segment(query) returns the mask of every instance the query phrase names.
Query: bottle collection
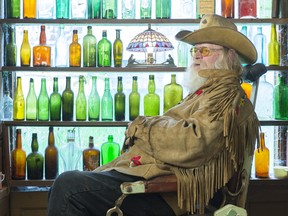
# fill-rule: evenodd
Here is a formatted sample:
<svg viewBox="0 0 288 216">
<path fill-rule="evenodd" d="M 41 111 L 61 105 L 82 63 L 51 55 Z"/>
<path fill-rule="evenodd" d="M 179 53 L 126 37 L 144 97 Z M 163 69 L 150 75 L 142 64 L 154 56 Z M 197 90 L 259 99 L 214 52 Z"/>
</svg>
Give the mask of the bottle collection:
<svg viewBox="0 0 288 216">
<path fill-rule="evenodd" d="M 86 171 L 92 171 L 98 167 L 107 163 L 113 160 L 120 155 L 120 145 L 113 140 L 113 135 L 108 135 L 108 140 L 101 145 L 101 150 L 94 147 L 94 140 L 93 136 L 89 136 L 89 143 L 87 148 L 80 148 L 75 139 L 75 130 L 67 130 L 67 142 L 60 147 L 56 147 L 53 126 L 49 126 L 48 144 L 43 154 L 39 150 L 39 146 L 37 133 L 32 132 L 31 151 L 27 156 L 25 151 L 22 147 L 22 136 L 21 129 L 16 129 L 16 144 L 11 153 L 11 178 L 15 180 L 24 180 L 26 179 L 31 180 L 54 179 L 61 173 L 67 171 L 76 169 Z"/>
</svg>

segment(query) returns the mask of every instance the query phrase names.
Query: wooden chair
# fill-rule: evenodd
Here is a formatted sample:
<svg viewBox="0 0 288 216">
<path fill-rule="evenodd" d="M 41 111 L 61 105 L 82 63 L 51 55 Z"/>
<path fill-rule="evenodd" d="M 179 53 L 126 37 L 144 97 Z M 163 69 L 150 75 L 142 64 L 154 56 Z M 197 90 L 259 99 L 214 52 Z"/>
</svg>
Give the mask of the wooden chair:
<svg viewBox="0 0 288 216">
<path fill-rule="evenodd" d="M 252 163 L 253 157 L 248 155 L 248 151 L 244 158 L 244 162 L 240 164 L 239 171 L 234 174 L 227 184 L 216 193 L 211 201 L 212 206 L 208 207 L 208 213 L 204 215 L 225 216 L 235 215 L 244 216 L 248 215 L 245 208 L 246 199 L 247 195 Z M 156 193 L 177 192 L 177 180 L 175 175 L 168 175 L 154 178 L 149 180 L 145 180 L 134 182 L 125 182 L 121 184 L 121 190 L 123 194 L 115 203 L 115 207 L 108 210 L 107 216 L 113 215 L 111 214 L 116 212 L 119 216 L 124 215 L 120 209 L 121 204 L 128 194 L 147 193 Z M 259 77 L 267 72 L 265 65 L 258 63 L 258 64 L 246 66 L 243 75 L 243 81 L 253 83 L 250 99 L 254 107 L 255 107 L 258 88 L 259 81 Z"/>
</svg>

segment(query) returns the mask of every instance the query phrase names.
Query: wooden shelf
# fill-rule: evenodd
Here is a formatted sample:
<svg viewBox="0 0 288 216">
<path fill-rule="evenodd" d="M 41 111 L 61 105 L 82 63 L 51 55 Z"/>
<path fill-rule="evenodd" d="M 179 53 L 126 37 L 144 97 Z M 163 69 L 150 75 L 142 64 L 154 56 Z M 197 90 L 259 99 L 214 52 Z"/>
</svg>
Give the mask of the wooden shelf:
<svg viewBox="0 0 288 216">
<path fill-rule="evenodd" d="M 54 181 L 55 180 L 9 180 L 10 187 L 18 187 L 25 186 L 25 187 L 29 186 L 44 187 L 48 187 L 52 186 L 52 185 Z"/>
<path fill-rule="evenodd" d="M 263 126 L 288 126 L 288 120 L 260 120 L 260 125 Z"/>
</svg>

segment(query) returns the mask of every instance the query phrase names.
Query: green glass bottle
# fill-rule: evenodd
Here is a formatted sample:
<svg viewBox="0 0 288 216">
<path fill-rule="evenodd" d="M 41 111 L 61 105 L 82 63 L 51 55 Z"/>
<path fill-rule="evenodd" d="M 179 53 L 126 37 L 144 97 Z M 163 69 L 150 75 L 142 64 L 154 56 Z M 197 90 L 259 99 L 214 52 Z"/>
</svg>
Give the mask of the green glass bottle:
<svg viewBox="0 0 288 216">
<path fill-rule="evenodd" d="M 25 118 L 25 101 L 22 88 L 22 79 L 21 77 L 17 77 L 17 84 L 14 95 L 13 104 L 13 119 L 16 120 L 24 120 Z"/>
<path fill-rule="evenodd" d="M 71 77 L 66 77 L 66 87 L 62 94 L 62 120 L 65 121 L 73 121 L 74 107 L 74 93 L 71 88 Z"/>
<path fill-rule="evenodd" d="M 129 96 L 129 120 L 132 121 L 139 116 L 140 110 L 140 95 L 138 91 L 138 87 L 137 76 L 133 76 L 132 87 L 132 91 Z"/>
<path fill-rule="evenodd" d="M 20 17 L 20 0 L 7 0 L 6 3 L 6 14 L 7 12 L 6 17 L 9 18 L 15 18 L 19 19 Z"/>
<path fill-rule="evenodd" d="M 38 109 L 38 120 L 41 121 L 48 121 L 49 119 L 49 97 L 47 92 L 46 83 L 46 78 L 42 78 L 41 81 L 41 86 L 40 93 L 38 97 L 37 103 Z"/>
<path fill-rule="evenodd" d="M 179 84 L 176 83 L 176 74 L 171 74 L 171 83 L 164 86 L 164 113 L 169 109 L 173 107 L 183 100 L 183 87 Z"/>
<path fill-rule="evenodd" d="M 115 121 L 125 121 L 125 95 L 123 91 L 123 87 L 122 78 L 120 75 L 118 78 L 117 88 L 117 92 L 114 96 L 114 101 L 115 111 L 114 109 L 115 115 Z"/>
<path fill-rule="evenodd" d="M 98 67 L 110 67 L 111 65 L 111 59 L 112 47 L 111 43 L 107 38 L 107 32 L 108 31 L 104 30 L 102 32 L 102 39 L 99 41 L 98 46 L 97 55 L 97 59 Z"/>
<path fill-rule="evenodd" d="M 89 121 L 99 121 L 100 111 L 100 97 L 97 90 L 97 76 L 92 76 L 92 86 L 90 94 L 88 98 L 88 117 Z"/>
<path fill-rule="evenodd" d="M 287 120 L 288 118 L 288 86 L 284 75 L 279 75 L 278 78 L 278 84 L 274 87 L 273 96 L 274 94 L 273 109 L 273 115 L 275 119 L 283 120 Z"/>
<path fill-rule="evenodd" d="M 119 144 L 113 141 L 113 135 L 108 135 L 108 141 L 102 144 L 101 147 L 101 161 L 102 165 L 104 165 L 112 161 L 120 155 L 120 148 Z"/>
<path fill-rule="evenodd" d="M 5 51 L 6 62 L 6 66 L 16 66 L 17 60 L 17 46 L 15 42 L 15 29 L 10 27 L 8 31 L 9 32 L 8 37 L 8 43 L 6 44 Z"/>
<path fill-rule="evenodd" d="M 159 95 L 155 93 L 156 89 L 154 78 L 154 75 L 149 75 L 148 90 L 148 95 L 147 93 L 144 97 L 144 115 L 147 116 L 155 116 L 160 114 L 160 99 Z"/>
<path fill-rule="evenodd" d="M 87 29 L 87 34 L 84 36 L 83 41 L 83 67 L 96 67 L 96 58 L 97 58 L 96 54 L 97 46 L 97 42 L 96 38 L 92 33 L 92 26 L 88 26 Z"/>
<path fill-rule="evenodd" d="M 59 155 L 57 147 L 55 145 L 55 139 L 54 135 L 53 128 L 51 125 L 49 128 L 48 143 L 48 145 L 45 150 L 45 179 L 54 179 L 58 176 L 59 164 Z"/>
<path fill-rule="evenodd" d="M 50 96 L 50 120 L 53 121 L 60 121 L 61 119 L 61 104 L 62 100 L 61 95 L 58 91 L 58 79 L 59 78 L 55 77 L 53 79 L 53 91 Z"/>
<path fill-rule="evenodd" d="M 105 84 L 104 93 L 101 100 L 101 120 L 104 121 L 113 121 L 113 99 L 110 90 L 110 79 L 106 77 L 105 78 L 104 80 Z"/>
<path fill-rule="evenodd" d="M 117 19 L 118 13 L 118 1 L 116 0 L 103 0 L 102 3 L 102 18 L 105 19 Z"/>
<path fill-rule="evenodd" d="M 86 121 L 87 117 L 87 102 L 85 93 L 84 88 L 85 79 L 83 75 L 80 75 L 79 78 L 79 84 L 78 93 L 76 99 L 76 120 L 79 121 Z"/>
<path fill-rule="evenodd" d="M 278 41 L 277 40 L 276 24 L 275 26 L 274 22 L 271 26 L 271 30 L 270 41 L 268 45 L 268 65 L 271 66 L 279 66 L 280 64 L 280 46 Z"/>
<path fill-rule="evenodd" d="M 88 0 L 88 10 L 87 8 L 88 15 L 88 19 L 100 19 L 101 17 L 101 0 Z"/>
<path fill-rule="evenodd" d="M 72 1 L 68 0 L 56 0 L 56 18 L 59 19 L 69 19 L 70 17 L 70 6 L 71 8 L 70 3 Z"/>
<path fill-rule="evenodd" d="M 43 179 L 43 171 L 44 159 L 43 155 L 38 152 L 39 147 L 37 137 L 37 133 L 32 133 L 32 138 L 31 147 L 32 151 L 27 157 L 27 179 L 32 180 L 38 180 Z"/>
<path fill-rule="evenodd" d="M 34 81 L 33 78 L 30 78 L 30 81 L 28 94 L 26 98 L 26 120 L 37 120 L 38 113 L 37 98 L 35 91 L 34 85 Z"/>
<path fill-rule="evenodd" d="M 122 66 L 123 52 L 123 43 L 121 39 L 120 38 L 120 31 L 121 31 L 120 29 L 116 29 L 116 38 L 113 44 L 113 55 L 114 63 L 114 67 L 120 67 Z"/>
<path fill-rule="evenodd" d="M 140 18 L 143 19 L 151 19 L 152 11 L 152 0 L 140 0 Z"/>
<path fill-rule="evenodd" d="M 171 0 L 156 0 L 156 19 L 170 19 L 171 17 Z"/>
<path fill-rule="evenodd" d="M 23 33 L 23 39 L 20 50 L 20 60 L 21 66 L 30 66 L 31 62 L 31 49 L 28 38 L 28 30 L 24 30 Z"/>
</svg>

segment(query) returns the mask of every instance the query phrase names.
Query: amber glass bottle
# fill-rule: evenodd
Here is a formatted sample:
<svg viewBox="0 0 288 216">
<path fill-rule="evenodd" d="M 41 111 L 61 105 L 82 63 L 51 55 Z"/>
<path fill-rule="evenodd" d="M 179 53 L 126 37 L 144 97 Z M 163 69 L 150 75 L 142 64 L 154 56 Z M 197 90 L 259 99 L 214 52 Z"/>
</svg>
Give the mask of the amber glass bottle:
<svg viewBox="0 0 288 216">
<path fill-rule="evenodd" d="M 36 18 L 36 2 L 38 1 L 34 0 L 23 0 L 23 18 Z"/>
<path fill-rule="evenodd" d="M 54 179 L 58 176 L 59 162 L 59 156 L 57 147 L 55 145 L 55 140 L 54 135 L 53 128 L 51 125 L 49 128 L 48 145 L 45 150 L 45 179 Z"/>
<path fill-rule="evenodd" d="M 81 46 L 78 42 L 78 32 L 77 30 L 73 30 L 72 42 L 69 47 L 69 66 L 72 67 L 80 67 L 81 65 Z"/>
<path fill-rule="evenodd" d="M 51 65 L 51 47 L 46 44 L 46 39 L 45 26 L 43 25 L 41 25 L 40 42 L 40 44 L 36 46 L 33 47 L 33 65 L 34 67 L 39 66 L 45 66 L 50 67 Z"/>
<path fill-rule="evenodd" d="M 89 139 L 89 148 L 83 150 L 83 170 L 86 171 L 92 171 L 98 167 L 100 166 L 100 152 L 98 149 L 94 148 L 94 143 L 93 136 L 90 136 Z"/>
<path fill-rule="evenodd" d="M 24 30 L 23 33 L 23 41 L 21 45 L 20 52 L 20 60 L 21 66 L 30 66 L 31 60 L 31 48 L 29 43 L 28 34 L 28 30 Z"/>
<path fill-rule="evenodd" d="M 17 85 L 14 96 L 13 105 L 13 119 L 16 120 L 24 120 L 25 118 L 25 101 L 22 89 L 22 79 L 21 77 L 17 77 Z"/>
<path fill-rule="evenodd" d="M 22 142 L 21 129 L 16 129 L 16 147 L 11 153 L 11 168 L 12 176 L 11 174 L 12 179 L 19 180 L 24 180 L 26 177 L 26 153 L 22 148 Z"/>
<path fill-rule="evenodd" d="M 114 63 L 114 67 L 120 67 L 122 66 L 123 52 L 123 43 L 121 39 L 120 38 L 120 31 L 121 31 L 120 29 L 116 29 L 116 38 L 113 44 L 113 53 Z"/>
<path fill-rule="evenodd" d="M 223 17 L 228 18 L 234 18 L 234 0 L 221 0 L 221 13 Z"/>
<path fill-rule="evenodd" d="M 262 131 L 260 134 L 260 147 L 256 149 L 254 154 L 255 160 L 255 173 L 256 177 L 269 177 L 269 161 L 270 159 L 269 150 L 265 145 L 265 141 L 264 134 Z"/>
</svg>

